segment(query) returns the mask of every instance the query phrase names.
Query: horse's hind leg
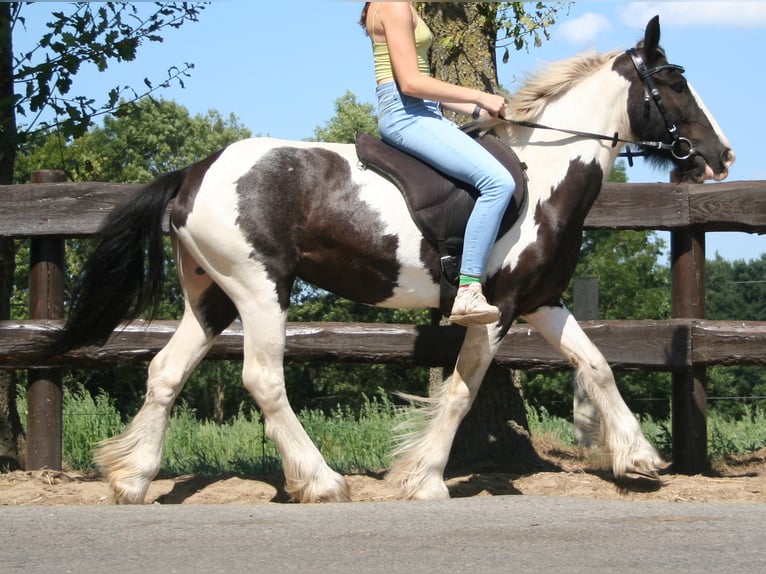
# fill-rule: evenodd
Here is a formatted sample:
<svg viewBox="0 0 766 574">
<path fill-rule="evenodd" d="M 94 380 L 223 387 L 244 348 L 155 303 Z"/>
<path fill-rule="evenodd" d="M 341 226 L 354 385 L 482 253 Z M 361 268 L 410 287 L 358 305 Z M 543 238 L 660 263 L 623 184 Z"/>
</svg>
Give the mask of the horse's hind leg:
<svg viewBox="0 0 766 574">
<path fill-rule="evenodd" d="M 347 483 L 342 476 L 330 469 L 300 423 L 289 403 L 286 393 L 283 367 L 286 333 L 287 308 L 297 262 L 295 253 L 289 247 L 274 240 L 271 233 L 262 230 L 263 236 L 249 243 L 240 243 L 241 230 L 224 221 L 218 225 L 205 224 L 179 231 L 179 236 L 186 238 L 190 250 L 235 305 L 241 319 L 243 334 L 243 384 L 256 401 L 264 417 L 266 435 L 273 440 L 281 456 L 288 495 L 300 502 L 345 501 L 350 499 Z M 256 249 L 252 242 L 265 244 Z"/>
<path fill-rule="evenodd" d="M 274 299 L 273 290 L 265 287 L 260 293 L 250 293 L 247 304 L 239 306 L 244 332 L 244 351 L 243 382 L 258 404 L 264 416 L 266 434 L 276 444 L 281 456 L 285 477 L 285 489 L 292 499 L 301 502 L 340 502 L 350 500 L 349 488 L 344 478 L 329 468 L 324 459 L 305 431 L 290 405 L 286 393 L 283 368 L 285 340 L 286 316 Z"/>
<path fill-rule="evenodd" d="M 147 391 L 143 405 L 125 432 L 100 444 L 96 454 L 96 463 L 110 486 L 115 502 L 121 504 L 142 503 L 149 485 L 159 471 L 165 434 L 171 408 L 192 371 L 209 350 L 216 335 L 235 318 L 236 312 L 228 299 L 207 275 L 194 273 L 197 264 L 182 250 L 179 260 L 179 272 L 186 299 L 184 314 L 176 331 L 166 346 L 154 357 L 148 368 Z M 219 325 L 215 330 L 210 324 Z"/>
<path fill-rule="evenodd" d="M 543 307 L 524 317 L 547 341 L 561 352 L 572 364 L 576 370 L 577 382 L 590 398 L 601 416 L 601 440 L 612 456 L 613 473 L 617 479 L 631 476 L 656 477 L 659 470 L 664 469 L 667 465 L 651 444 L 646 439 L 636 418 L 627 406 L 620 395 L 611 369 L 601 353 L 590 340 L 567 309 L 559 307 Z"/>
</svg>

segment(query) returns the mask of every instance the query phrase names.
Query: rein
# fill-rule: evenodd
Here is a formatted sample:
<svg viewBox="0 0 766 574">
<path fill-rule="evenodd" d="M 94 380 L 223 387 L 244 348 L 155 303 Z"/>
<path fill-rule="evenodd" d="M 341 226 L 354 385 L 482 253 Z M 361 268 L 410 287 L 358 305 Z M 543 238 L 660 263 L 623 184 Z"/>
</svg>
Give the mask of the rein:
<svg viewBox="0 0 766 574">
<path fill-rule="evenodd" d="M 629 149 L 620 153 L 618 157 L 626 157 L 630 166 L 633 166 L 632 158 L 646 155 L 644 150 L 650 149 L 659 150 L 669 150 L 675 159 L 686 160 L 695 152 L 692 142 L 688 139 L 678 135 L 676 126 L 671 120 L 660 94 L 651 78 L 655 74 L 664 70 L 676 70 L 682 73 L 686 70 L 682 66 L 671 64 L 666 64 L 648 69 L 636 49 L 630 49 L 625 52 L 630 56 L 636 70 L 644 85 L 646 110 L 645 115 L 649 113 L 648 107 L 650 101 L 654 101 L 662 117 L 669 135 L 673 138 L 673 142 L 669 144 L 661 141 L 641 141 L 621 139 L 617 131 L 612 136 L 577 130 L 558 128 L 532 122 L 501 118 L 499 120 L 521 127 L 549 130 L 585 138 L 610 141 L 613 148 L 620 143 L 637 146 L 642 151 L 633 151 Z"/>
</svg>

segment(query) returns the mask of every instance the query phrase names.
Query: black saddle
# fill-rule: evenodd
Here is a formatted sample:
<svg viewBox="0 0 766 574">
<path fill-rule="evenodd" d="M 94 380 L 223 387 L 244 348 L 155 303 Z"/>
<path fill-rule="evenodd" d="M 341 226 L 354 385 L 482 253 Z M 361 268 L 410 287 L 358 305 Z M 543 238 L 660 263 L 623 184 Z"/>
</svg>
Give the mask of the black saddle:
<svg viewBox="0 0 766 574">
<path fill-rule="evenodd" d="M 438 249 L 441 259 L 441 288 L 440 307 L 443 314 L 449 314 L 456 291 L 463 248 L 463 238 L 468 219 L 478 196 L 478 191 L 469 185 L 443 174 L 422 161 L 394 147 L 371 135 L 358 133 L 356 137 L 356 151 L 362 166 L 371 169 L 396 185 L 403 195 L 413 220 L 428 241 Z M 527 194 L 526 165 L 521 162 L 513 150 L 493 135 L 485 134 L 476 136 L 477 141 L 506 167 L 516 182 L 516 190 L 502 220 L 498 237 L 507 232 L 516 221 Z"/>
</svg>

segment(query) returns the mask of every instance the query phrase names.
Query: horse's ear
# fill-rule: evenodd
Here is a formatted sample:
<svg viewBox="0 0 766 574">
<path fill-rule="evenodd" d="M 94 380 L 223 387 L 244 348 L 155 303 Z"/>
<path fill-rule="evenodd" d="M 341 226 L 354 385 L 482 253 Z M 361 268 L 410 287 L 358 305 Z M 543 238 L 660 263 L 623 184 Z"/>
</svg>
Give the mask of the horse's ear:
<svg viewBox="0 0 766 574">
<path fill-rule="evenodd" d="M 653 61 L 659 47 L 660 35 L 659 15 L 655 15 L 648 23 L 645 32 L 644 44 L 645 50 L 645 57 L 647 61 Z"/>
</svg>

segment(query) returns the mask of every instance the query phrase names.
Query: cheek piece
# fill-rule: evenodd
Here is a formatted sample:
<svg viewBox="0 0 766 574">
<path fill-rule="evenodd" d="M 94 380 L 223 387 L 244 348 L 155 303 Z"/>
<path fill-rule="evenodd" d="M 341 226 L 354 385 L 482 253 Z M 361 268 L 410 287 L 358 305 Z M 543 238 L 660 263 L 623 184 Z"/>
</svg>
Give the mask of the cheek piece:
<svg viewBox="0 0 766 574">
<path fill-rule="evenodd" d="M 642 142 L 642 147 L 654 147 L 658 149 L 669 149 L 674 158 L 678 160 L 687 160 L 696 152 L 692 142 L 687 138 L 679 136 L 675 125 L 670 118 L 661 96 L 652 79 L 653 75 L 664 70 L 678 70 L 681 74 L 685 71 L 683 67 L 675 64 L 665 64 L 648 69 L 636 49 L 631 49 L 626 52 L 630 57 L 644 85 L 645 99 L 645 115 L 648 116 L 650 101 L 654 102 L 663 119 L 668 133 L 674 141 L 670 144 L 665 144 L 661 142 Z"/>
</svg>

